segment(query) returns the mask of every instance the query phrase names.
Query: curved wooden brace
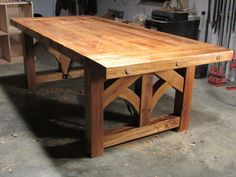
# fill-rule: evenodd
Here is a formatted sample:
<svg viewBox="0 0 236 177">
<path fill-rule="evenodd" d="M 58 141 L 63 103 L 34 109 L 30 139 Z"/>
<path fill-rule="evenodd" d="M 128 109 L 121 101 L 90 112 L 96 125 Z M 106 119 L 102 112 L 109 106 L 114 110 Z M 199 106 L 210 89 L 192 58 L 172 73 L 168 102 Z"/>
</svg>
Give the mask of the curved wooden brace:
<svg viewBox="0 0 236 177">
<path fill-rule="evenodd" d="M 66 75 L 68 74 L 70 65 L 71 64 L 71 60 L 70 58 L 66 56 L 54 49 L 50 47 L 47 48 L 48 52 L 49 52 L 54 55 L 56 59 L 60 65 L 61 72 Z"/>
<path fill-rule="evenodd" d="M 160 99 L 168 90 L 172 88 L 172 87 L 168 82 L 164 82 L 163 84 L 163 80 L 160 80 L 154 85 L 153 95 L 152 102 L 152 109 L 150 110 L 153 110 L 155 106 Z M 157 83 L 158 87 L 155 87 L 155 86 Z"/>
<path fill-rule="evenodd" d="M 173 87 L 181 92 L 183 92 L 184 84 L 184 77 L 182 76 L 174 70 L 169 70 L 165 71 L 160 71 L 155 73 L 155 75 L 169 83 Z"/>
<path fill-rule="evenodd" d="M 117 80 L 104 91 L 104 93 L 103 98 L 104 96 L 103 108 L 104 108 L 116 98 L 122 93 L 125 92 L 128 87 L 137 80 L 140 76 L 130 76 L 132 77 L 127 77 L 121 78 Z"/>
<path fill-rule="evenodd" d="M 51 53 L 55 58 L 59 64 L 60 66 L 61 72 L 66 75 L 68 74 L 69 68 L 71 63 L 71 59 L 70 58 L 66 56 L 54 49 L 43 43 L 39 41 L 37 41 L 34 45 L 34 54 L 37 55 L 41 53 L 43 53 L 47 51 Z"/>
<path fill-rule="evenodd" d="M 126 100 L 127 101 L 134 107 L 137 112 L 138 113 L 139 113 L 140 103 L 140 99 L 133 91 L 128 88 L 117 97 L 119 97 Z"/>
</svg>

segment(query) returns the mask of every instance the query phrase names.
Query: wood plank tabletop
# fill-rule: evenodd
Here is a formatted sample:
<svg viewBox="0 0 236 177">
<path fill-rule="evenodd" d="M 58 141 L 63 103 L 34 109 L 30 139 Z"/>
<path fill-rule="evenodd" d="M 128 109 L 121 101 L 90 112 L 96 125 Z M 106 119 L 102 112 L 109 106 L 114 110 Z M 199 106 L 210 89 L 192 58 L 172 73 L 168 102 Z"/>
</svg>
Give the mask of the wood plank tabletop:
<svg viewBox="0 0 236 177">
<path fill-rule="evenodd" d="M 97 17 L 89 16 L 76 16 L 72 17 L 54 17 L 32 18 L 17 18 L 11 19 L 11 23 L 18 28 L 36 38 L 41 39 L 45 38 L 51 41 L 58 46 L 55 48 L 64 49 L 79 54 L 87 59 L 92 61 L 100 66 L 105 78 L 107 79 L 147 73 L 174 68 L 179 68 L 194 65 L 198 65 L 222 61 L 231 60 L 233 56 L 233 52 L 234 51 L 217 46 L 204 43 L 194 40 L 165 33 L 121 23 Z"/>
</svg>

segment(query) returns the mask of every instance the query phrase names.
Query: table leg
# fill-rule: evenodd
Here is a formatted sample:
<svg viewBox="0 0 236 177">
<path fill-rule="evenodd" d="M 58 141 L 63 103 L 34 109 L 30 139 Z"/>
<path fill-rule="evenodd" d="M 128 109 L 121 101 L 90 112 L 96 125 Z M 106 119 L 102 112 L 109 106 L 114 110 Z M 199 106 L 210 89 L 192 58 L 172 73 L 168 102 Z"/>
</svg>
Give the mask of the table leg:
<svg viewBox="0 0 236 177">
<path fill-rule="evenodd" d="M 190 66 L 185 69 L 184 70 L 182 74 L 183 74 L 184 80 L 184 88 L 183 93 L 177 90 L 176 91 L 175 101 L 174 112 L 175 115 L 181 116 L 179 131 L 184 131 L 188 129 L 189 125 L 189 119 L 191 108 L 192 97 L 194 81 L 195 70 L 195 66 Z"/>
<path fill-rule="evenodd" d="M 25 33 L 22 34 L 23 43 L 24 61 L 24 67 L 25 73 L 27 84 L 28 89 L 31 91 L 35 91 L 36 89 L 36 81 L 35 64 L 35 58 L 33 50 L 33 38 L 27 34 Z"/>
<path fill-rule="evenodd" d="M 104 144 L 104 131 L 103 126 L 104 122 L 103 113 L 103 101 L 104 83 L 104 79 L 99 75 L 99 71 L 89 62 L 85 62 L 85 100 L 86 98 L 85 107 L 85 111 L 86 127 L 85 125 L 86 131 L 85 136 L 86 142 L 86 146 L 88 154 L 91 158 L 103 155 L 104 147 L 103 142 Z"/>
<path fill-rule="evenodd" d="M 142 76 L 141 94 L 140 112 L 139 115 L 140 116 L 139 125 L 141 127 L 149 124 L 151 119 L 152 107 L 152 101 L 153 83 L 153 74 L 146 74 Z"/>
</svg>

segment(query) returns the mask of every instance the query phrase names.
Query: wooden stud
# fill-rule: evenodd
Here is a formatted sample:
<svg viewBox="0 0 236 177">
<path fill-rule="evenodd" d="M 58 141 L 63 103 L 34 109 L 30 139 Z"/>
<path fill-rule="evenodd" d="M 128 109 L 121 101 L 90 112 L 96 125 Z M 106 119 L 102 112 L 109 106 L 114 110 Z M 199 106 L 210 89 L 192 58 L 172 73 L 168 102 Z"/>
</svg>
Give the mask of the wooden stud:
<svg viewBox="0 0 236 177">
<path fill-rule="evenodd" d="M 23 41 L 23 45 L 24 61 L 24 66 L 25 72 L 27 83 L 28 89 L 31 91 L 35 91 L 36 89 L 36 83 L 35 62 L 35 58 L 33 50 L 33 38 L 27 34 L 25 33 L 22 34 Z"/>
<path fill-rule="evenodd" d="M 181 121 L 179 129 L 179 131 L 185 131 L 188 129 L 189 125 L 189 119 L 191 108 L 192 97 L 194 81 L 195 70 L 195 66 L 188 66 L 183 73 L 184 79 L 185 79 L 184 86 L 184 91 L 183 93 L 177 90 L 176 91 L 175 101 L 174 110 L 174 114 L 178 116 L 181 116 Z"/>
<path fill-rule="evenodd" d="M 151 117 L 152 100 L 153 78 L 153 74 L 146 74 L 142 76 L 141 96 L 140 111 L 139 116 L 140 114 L 139 121 L 139 125 L 140 127 L 145 125 L 149 124 Z"/>
<path fill-rule="evenodd" d="M 104 79 L 100 76 L 99 71 L 94 65 L 94 64 L 88 61 L 86 61 L 85 66 L 85 98 L 86 102 L 85 103 L 85 109 L 86 131 L 86 135 L 85 137 L 88 154 L 91 158 L 103 155 L 103 141 L 104 131 L 103 126 L 104 122 L 103 111 L 103 99 L 104 83 Z"/>
</svg>

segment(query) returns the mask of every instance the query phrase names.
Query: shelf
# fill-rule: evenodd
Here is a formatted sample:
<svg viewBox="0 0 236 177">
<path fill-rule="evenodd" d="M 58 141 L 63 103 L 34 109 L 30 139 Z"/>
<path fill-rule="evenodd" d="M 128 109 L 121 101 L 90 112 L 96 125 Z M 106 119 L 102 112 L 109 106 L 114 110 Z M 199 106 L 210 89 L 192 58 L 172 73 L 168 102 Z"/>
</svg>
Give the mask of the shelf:
<svg viewBox="0 0 236 177">
<path fill-rule="evenodd" d="M 9 1 L 0 1 L 0 5 L 24 5 L 29 3 L 30 2 L 22 1 L 11 1 L 13 2 Z"/>
<path fill-rule="evenodd" d="M 15 27 L 11 26 L 9 26 L 8 29 L 8 33 L 11 34 L 21 34 L 21 31 Z"/>
<path fill-rule="evenodd" d="M 23 61 L 23 56 L 19 56 L 15 57 L 11 57 L 11 62 L 7 61 L 5 58 L 1 58 L 0 56 L 0 65 L 13 64 L 22 63 Z"/>
<path fill-rule="evenodd" d="M 4 36 L 9 34 L 8 33 L 1 31 L 0 32 L 0 36 Z"/>
<path fill-rule="evenodd" d="M 21 37 L 22 32 L 18 29 L 12 26 L 9 22 L 11 17 L 32 17 L 32 4 L 26 1 L 22 0 L 0 0 L 0 63 L 6 64 L 9 62 L 11 63 L 22 62 L 23 49 L 22 48 L 22 35 Z"/>
</svg>

